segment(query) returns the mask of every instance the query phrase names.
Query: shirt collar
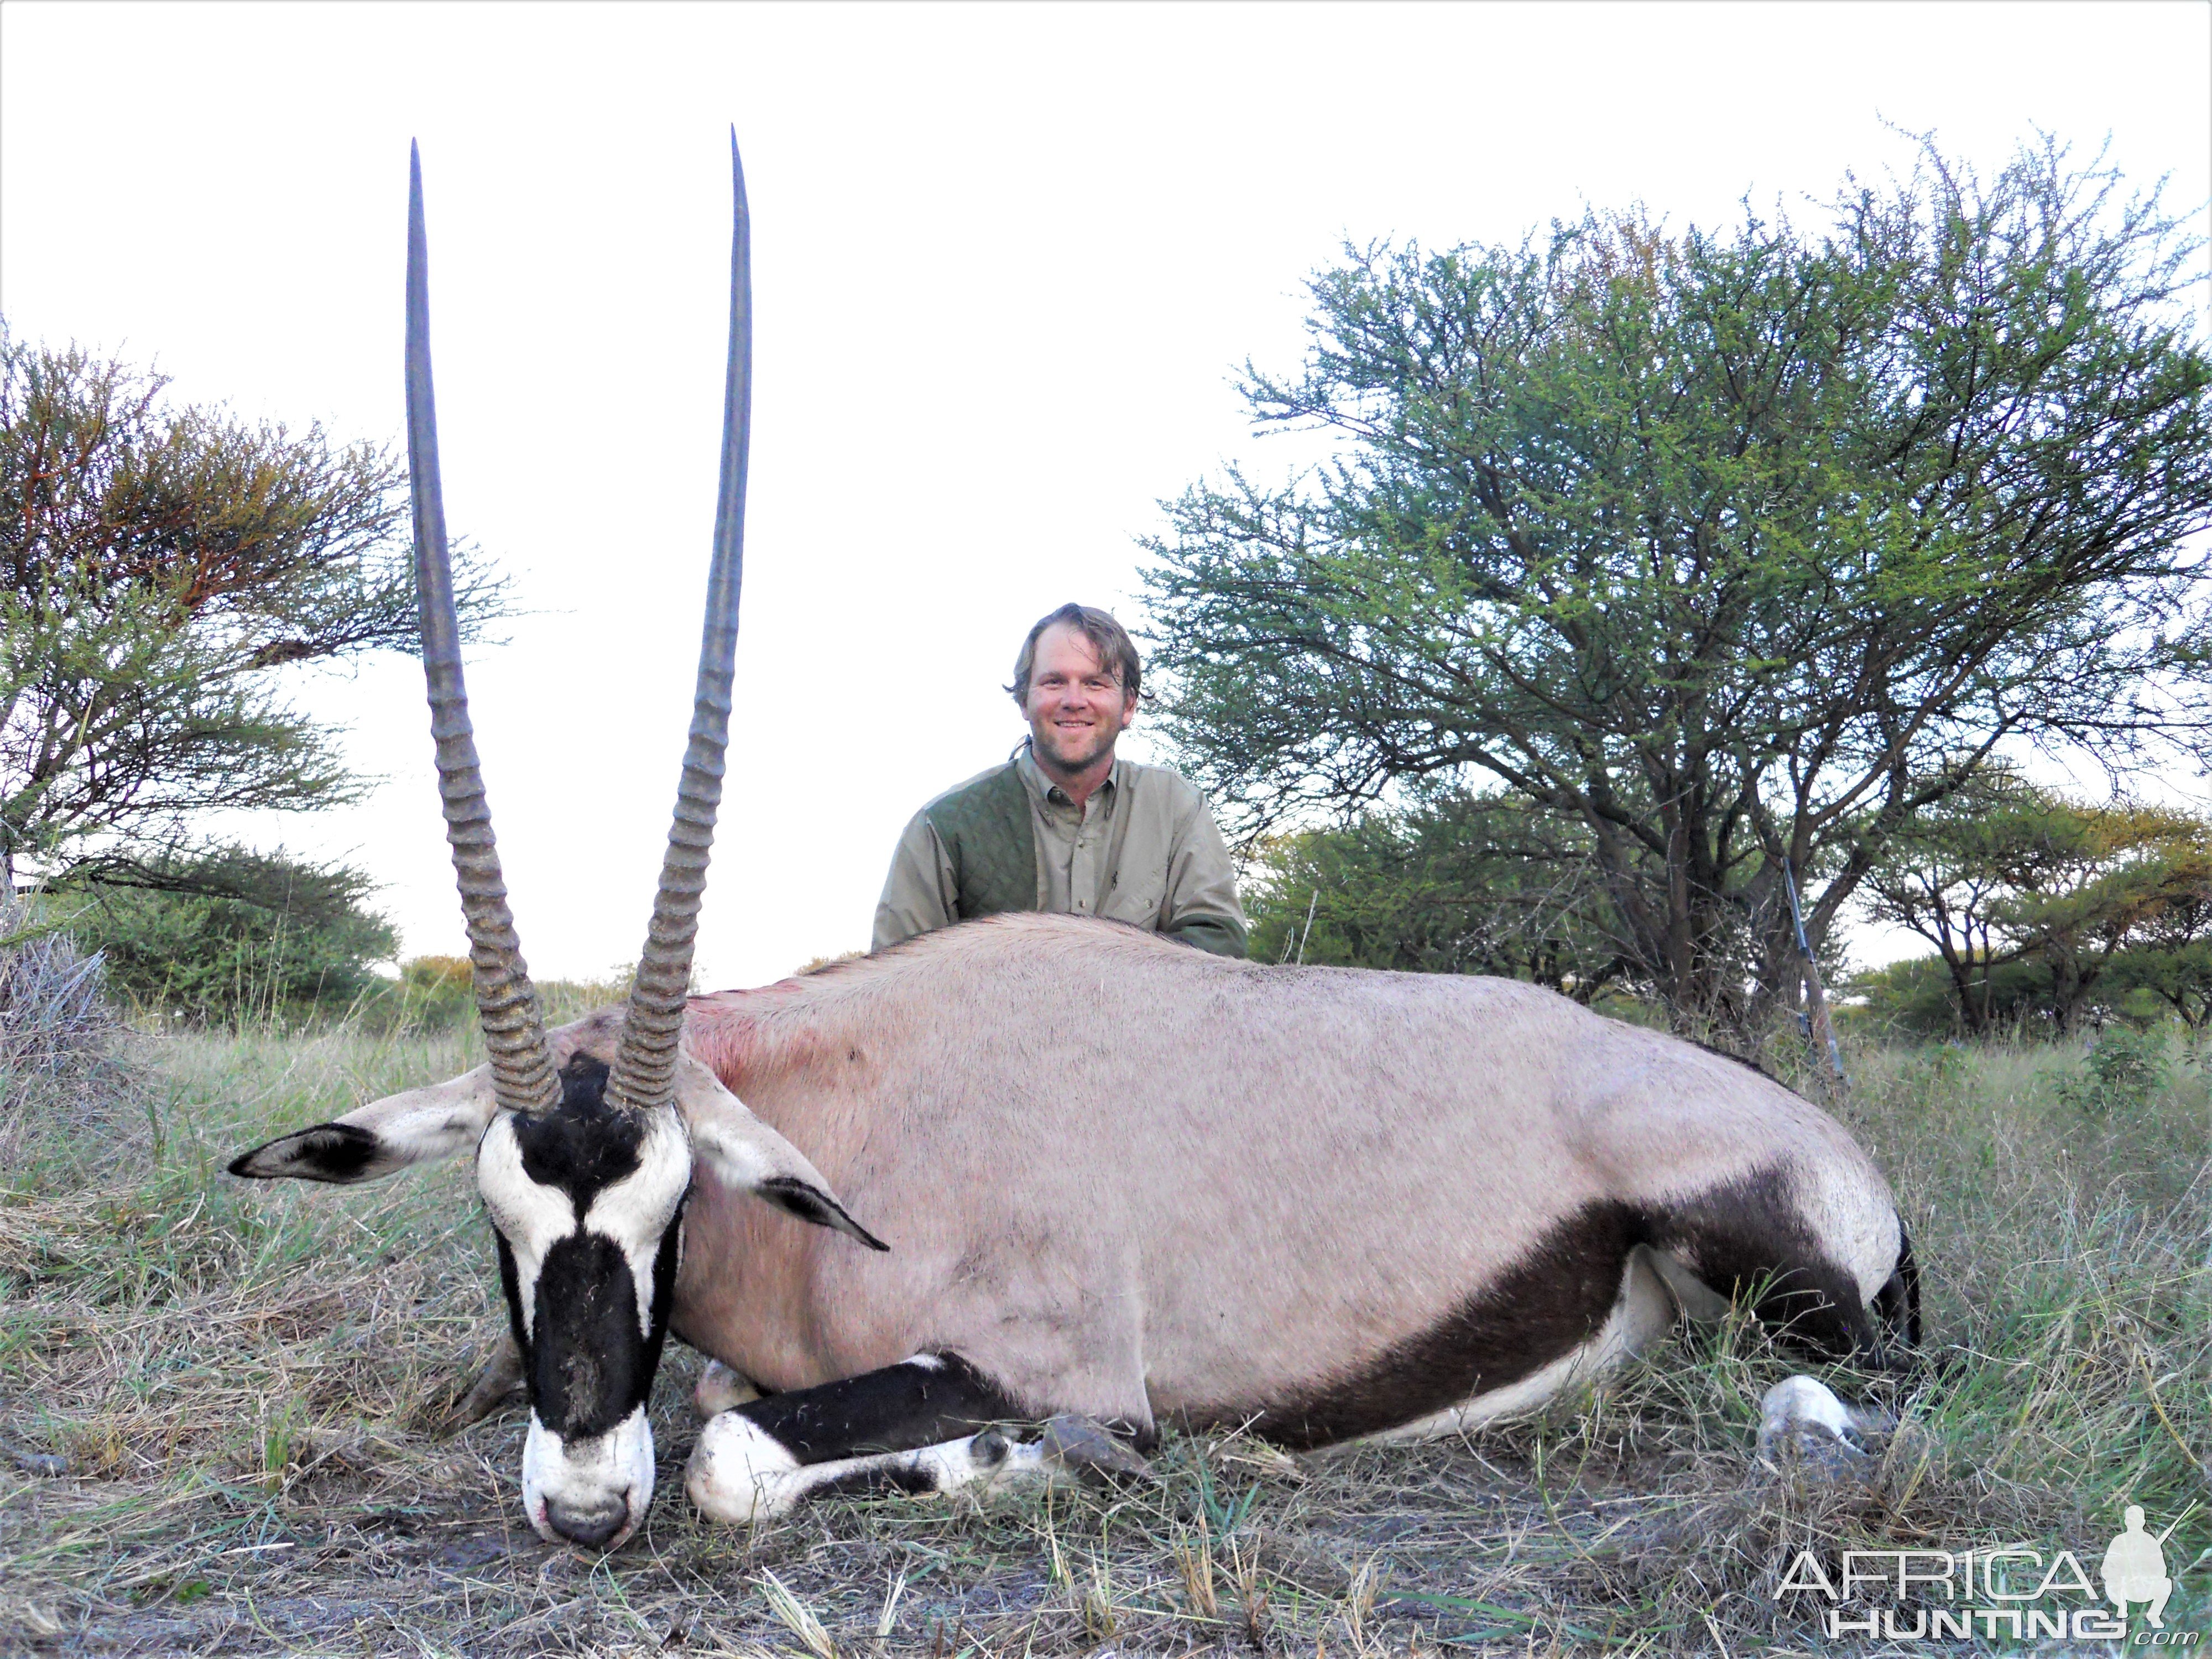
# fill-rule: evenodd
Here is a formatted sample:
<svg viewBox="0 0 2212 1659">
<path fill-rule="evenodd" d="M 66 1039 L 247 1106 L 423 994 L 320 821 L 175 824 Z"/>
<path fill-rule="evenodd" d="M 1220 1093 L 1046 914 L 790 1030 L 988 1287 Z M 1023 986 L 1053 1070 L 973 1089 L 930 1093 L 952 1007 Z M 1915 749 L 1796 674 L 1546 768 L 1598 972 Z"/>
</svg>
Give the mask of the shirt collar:
<svg viewBox="0 0 2212 1659">
<path fill-rule="evenodd" d="M 1069 798 L 1035 761 L 1030 743 L 1025 739 L 1015 754 L 1016 770 L 1034 799 L 1057 806 L 1073 806 Z M 1097 793 L 1102 796 L 1110 790 L 1117 793 L 1126 762 L 1117 754 L 1110 769 Z"/>
</svg>

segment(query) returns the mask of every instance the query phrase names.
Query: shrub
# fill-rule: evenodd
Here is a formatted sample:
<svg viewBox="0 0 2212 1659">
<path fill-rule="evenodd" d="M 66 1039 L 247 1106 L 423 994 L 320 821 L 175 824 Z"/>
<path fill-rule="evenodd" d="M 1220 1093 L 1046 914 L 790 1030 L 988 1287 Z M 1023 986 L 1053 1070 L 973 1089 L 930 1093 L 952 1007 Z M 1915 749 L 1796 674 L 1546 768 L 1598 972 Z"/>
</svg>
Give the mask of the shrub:
<svg viewBox="0 0 2212 1659">
<path fill-rule="evenodd" d="M 355 1005 L 363 1028 L 379 1033 L 445 1031 L 469 1024 L 473 1010 L 471 963 L 465 957 L 419 956 L 401 962 L 398 978 L 379 977 Z"/>
<path fill-rule="evenodd" d="M 354 1002 L 352 1011 L 362 1029 L 377 1034 L 431 1034 L 474 1026 L 475 1014 L 471 963 L 465 957 L 420 956 L 402 962 L 398 978 L 380 977 Z M 540 980 L 534 982 L 541 1018 L 549 1028 L 625 1000 L 629 994 L 633 968 L 619 965 L 605 978 L 588 980 Z"/>
<path fill-rule="evenodd" d="M 364 873 L 343 866 L 319 866 L 240 848 L 223 848 L 132 872 L 126 879 L 87 884 L 49 901 L 57 918 L 86 946 L 102 953 L 109 987 L 148 1012 L 198 1024 L 222 1024 L 341 1012 L 374 986 L 370 963 L 392 957 L 398 940 L 389 921 L 366 904 L 374 884 Z"/>
<path fill-rule="evenodd" d="M 2084 1058 L 2081 1069 L 2059 1082 L 2059 1098 L 2085 1112 L 2106 1113 L 2116 1108 L 2141 1112 L 2166 1080 L 2171 1059 L 2163 1036 L 2118 1024 L 2106 1029 Z"/>
</svg>

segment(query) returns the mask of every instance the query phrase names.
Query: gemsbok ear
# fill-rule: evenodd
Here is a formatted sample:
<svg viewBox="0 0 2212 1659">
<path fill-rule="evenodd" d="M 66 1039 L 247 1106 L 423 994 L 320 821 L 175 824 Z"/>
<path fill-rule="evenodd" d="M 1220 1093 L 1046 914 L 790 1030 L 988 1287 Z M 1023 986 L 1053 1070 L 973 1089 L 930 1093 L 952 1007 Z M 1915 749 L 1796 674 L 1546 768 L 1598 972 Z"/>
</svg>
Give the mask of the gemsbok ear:
<svg viewBox="0 0 2212 1659">
<path fill-rule="evenodd" d="M 274 1139 L 235 1158 L 228 1167 L 233 1176 L 263 1179 L 295 1178 L 346 1185 L 377 1178 L 409 1166 L 454 1155 L 474 1148 L 496 1110 L 491 1068 L 488 1064 L 446 1082 L 385 1097 L 331 1121 Z"/>
<path fill-rule="evenodd" d="M 824 1178 L 797 1148 L 757 1117 L 703 1065 L 687 1054 L 678 1054 L 674 1104 L 686 1122 L 695 1157 L 726 1187 L 749 1192 L 806 1222 L 845 1233 L 873 1250 L 888 1251 L 890 1248 L 856 1222 L 830 1191 Z"/>
</svg>

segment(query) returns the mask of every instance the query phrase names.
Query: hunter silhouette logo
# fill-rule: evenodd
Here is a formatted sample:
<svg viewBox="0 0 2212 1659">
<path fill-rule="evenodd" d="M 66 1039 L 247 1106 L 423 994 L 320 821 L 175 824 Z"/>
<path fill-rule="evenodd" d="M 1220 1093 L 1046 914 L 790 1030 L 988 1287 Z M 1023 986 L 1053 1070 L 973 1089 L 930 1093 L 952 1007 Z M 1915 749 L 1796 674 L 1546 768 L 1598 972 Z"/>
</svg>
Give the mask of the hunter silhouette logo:
<svg viewBox="0 0 2212 1659">
<path fill-rule="evenodd" d="M 2132 1504 L 2124 1512 L 2125 1530 L 2112 1540 L 2103 1558 L 2100 1574 L 2107 1599 L 2117 1607 L 2120 1619 L 2126 1620 L 2130 1601 L 2146 1602 L 2148 1621 L 2154 1628 L 2164 1628 L 2163 1612 L 2174 1585 L 2166 1571 L 2162 1547 L 2179 1520 L 2154 1539 L 2144 1529 L 2144 1510 Z"/>
<path fill-rule="evenodd" d="M 2157 1648 L 2195 1648 L 2202 1632 L 2166 1631 L 2163 1614 L 2175 1587 L 2162 1547 L 2195 1505 L 2156 1536 L 2146 1531 L 2144 1509 L 2130 1504 L 2124 1510 L 2125 1528 L 2111 1543 L 2100 1563 L 2103 1599 L 2081 1562 L 2069 1550 L 2049 1556 L 2027 1547 L 1997 1546 L 1966 1550 L 1897 1549 L 1850 1551 L 1826 1560 L 1811 1550 L 1800 1550 L 1777 1586 L 1778 1601 L 1810 1592 L 1826 1601 L 1820 1624 L 1830 1640 L 1861 1636 L 1904 1643 L 1982 1638 L 1986 1641 L 2099 1641 Z M 2132 1607 L 2141 1607 L 2149 1628 L 2128 1635 Z"/>
</svg>

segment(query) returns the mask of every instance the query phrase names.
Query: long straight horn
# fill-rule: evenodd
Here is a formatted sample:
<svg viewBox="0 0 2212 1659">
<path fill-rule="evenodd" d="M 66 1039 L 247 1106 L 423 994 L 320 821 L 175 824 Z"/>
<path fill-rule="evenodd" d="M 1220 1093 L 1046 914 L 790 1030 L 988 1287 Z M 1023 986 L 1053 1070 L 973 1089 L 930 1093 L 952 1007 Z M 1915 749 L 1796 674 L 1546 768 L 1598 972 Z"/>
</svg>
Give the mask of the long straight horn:
<svg viewBox="0 0 2212 1659">
<path fill-rule="evenodd" d="M 734 129 L 732 143 L 734 210 L 729 345 L 726 379 L 725 420 L 714 544 L 693 719 L 659 885 L 607 1092 L 620 1103 L 636 1108 L 659 1107 L 670 1102 L 693 957 L 694 944 L 721 791 L 738 617 L 749 438 L 752 346 L 749 210 Z"/>
<path fill-rule="evenodd" d="M 418 154 L 410 143 L 410 185 L 406 301 L 405 371 L 410 486 L 423 657 L 443 811 L 470 943 L 475 997 L 494 1073 L 495 1099 L 503 1109 L 536 1112 L 558 1103 L 560 1089 L 507 899 L 466 702 L 440 477 L 429 342 L 426 238 Z"/>
</svg>

